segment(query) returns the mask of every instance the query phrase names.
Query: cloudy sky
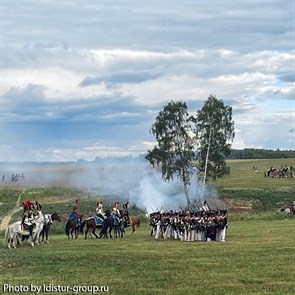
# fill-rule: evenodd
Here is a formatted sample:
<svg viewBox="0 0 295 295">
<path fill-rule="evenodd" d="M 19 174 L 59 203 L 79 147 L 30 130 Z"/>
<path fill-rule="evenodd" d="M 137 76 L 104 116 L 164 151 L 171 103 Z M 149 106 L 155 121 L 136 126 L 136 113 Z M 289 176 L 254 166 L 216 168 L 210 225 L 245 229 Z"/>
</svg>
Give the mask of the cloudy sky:
<svg viewBox="0 0 295 295">
<path fill-rule="evenodd" d="M 212 93 L 232 107 L 236 136 L 233 144 L 233 148 L 295 149 L 294 98 L 294 1 L 265 1 L 261 0 L 217 1 L 122 1 L 1 0 L 1 146 L 0 161 L 65 161 L 81 159 L 92 160 L 97 156 L 111 156 L 136 155 L 146 152 L 153 144 L 154 140 L 149 130 L 158 113 L 167 102 L 182 100 L 187 102 L 190 111 L 194 114 Z"/>
</svg>

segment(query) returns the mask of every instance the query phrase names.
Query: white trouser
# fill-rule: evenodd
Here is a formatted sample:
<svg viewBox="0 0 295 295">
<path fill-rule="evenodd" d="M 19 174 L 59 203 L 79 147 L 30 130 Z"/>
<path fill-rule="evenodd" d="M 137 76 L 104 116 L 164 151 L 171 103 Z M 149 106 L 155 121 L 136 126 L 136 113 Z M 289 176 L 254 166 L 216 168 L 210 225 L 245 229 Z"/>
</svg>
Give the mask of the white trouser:
<svg viewBox="0 0 295 295">
<path fill-rule="evenodd" d="M 218 228 L 217 227 L 216 234 L 216 241 L 221 241 L 221 237 L 222 229 Z"/>
<path fill-rule="evenodd" d="M 184 241 L 185 239 L 185 234 L 186 236 L 185 232 L 186 231 L 182 232 L 179 232 L 179 236 L 181 241 Z"/>
<path fill-rule="evenodd" d="M 227 226 L 225 226 L 224 229 L 221 230 L 221 242 L 225 242 L 226 234 L 227 230 Z"/>
<path fill-rule="evenodd" d="M 163 235 L 164 239 L 166 238 L 169 239 L 171 238 L 171 226 L 172 225 L 168 224 L 165 231 Z"/>
<path fill-rule="evenodd" d="M 159 239 L 161 232 L 161 227 L 160 223 L 161 222 L 157 223 L 156 228 L 155 239 Z"/>
</svg>

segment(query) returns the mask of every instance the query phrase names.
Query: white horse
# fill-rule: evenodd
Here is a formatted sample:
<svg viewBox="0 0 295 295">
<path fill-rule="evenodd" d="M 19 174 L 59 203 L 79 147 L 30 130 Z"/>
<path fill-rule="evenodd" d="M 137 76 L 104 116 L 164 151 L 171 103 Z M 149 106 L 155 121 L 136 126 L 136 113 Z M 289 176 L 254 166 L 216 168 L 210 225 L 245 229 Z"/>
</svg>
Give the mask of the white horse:
<svg viewBox="0 0 295 295">
<path fill-rule="evenodd" d="M 7 245 L 10 250 L 12 245 L 15 249 L 17 241 L 23 237 L 27 237 L 30 235 L 28 230 L 23 230 L 21 225 L 21 221 L 18 221 L 8 226 L 5 233 L 4 243 L 4 247 L 5 246 L 7 242 Z M 35 223 L 35 227 L 34 227 L 32 236 L 31 237 L 31 246 L 34 247 L 36 243 L 38 246 L 39 242 L 39 237 L 45 223 L 51 222 L 48 216 L 49 215 L 43 215 L 41 211 L 39 211 L 39 214 L 33 219 L 33 223 Z"/>
<path fill-rule="evenodd" d="M 294 211 L 291 210 L 291 208 L 287 208 L 283 210 L 284 213 L 289 214 L 295 214 Z"/>
<path fill-rule="evenodd" d="M 34 243 L 38 245 L 39 245 L 39 241 L 40 235 L 42 231 L 45 224 L 51 223 L 51 224 L 53 223 L 50 214 L 45 214 L 44 216 L 40 210 L 40 214 L 39 216 L 35 218 L 36 226 L 36 231 L 35 236 L 33 232 L 33 235 Z"/>
<path fill-rule="evenodd" d="M 295 210 L 290 207 L 291 208 L 282 208 L 278 210 L 278 212 L 282 212 L 286 214 L 295 214 Z"/>
</svg>

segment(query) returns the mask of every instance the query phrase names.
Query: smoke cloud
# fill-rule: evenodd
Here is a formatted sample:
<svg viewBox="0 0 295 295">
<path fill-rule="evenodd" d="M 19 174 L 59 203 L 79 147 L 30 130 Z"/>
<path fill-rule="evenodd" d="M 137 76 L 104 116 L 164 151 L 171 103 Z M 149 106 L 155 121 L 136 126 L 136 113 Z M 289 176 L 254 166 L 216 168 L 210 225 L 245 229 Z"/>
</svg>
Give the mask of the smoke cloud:
<svg viewBox="0 0 295 295">
<path fill-rule="evenodd" d="M 129 200 L 130 204 L 134 204 L 148 213 L 158 210 L 178 210 L 186 207 L 186 199 L 183 188 L 183 184 L 176 179 L 172 182 L 166 182 L 162 180 L 160 169 L 152 168 L 148 163 L 142 162 L 122 163 L 107 163 L 103 164 L 97 163 L 87 163 L 79 165 L 57 165 L 21 167 L 1 167 L 1 174 L 6 176 L 2 185 L 11 181 L 11 174 L 24 174 L 24 179 L 20 178 L 17 184 L 32 187 L 61 186 L 67 186 L 77 188 L 92 197 L 103 196 L 104 200 L 108 201 L 108 195 L 123 201 Z M 200 196 L 202 187 L 197 181 L 197 177 L 193 177 L 191 186 L 189 188 L 189 194 L 192 201 Z M 216 195 L 216 192 L 206 190 L 204 196 L 211 195 Z"/>
</svg>

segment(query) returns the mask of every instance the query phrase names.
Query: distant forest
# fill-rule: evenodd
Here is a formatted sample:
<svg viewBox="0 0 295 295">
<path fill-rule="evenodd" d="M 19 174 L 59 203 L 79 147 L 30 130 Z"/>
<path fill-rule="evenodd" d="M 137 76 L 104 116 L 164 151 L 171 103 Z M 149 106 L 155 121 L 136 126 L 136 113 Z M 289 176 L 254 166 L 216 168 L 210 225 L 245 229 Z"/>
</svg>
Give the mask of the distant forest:
<svg viewBox="0 0 295 295">
<path fill-rule="evenodd" d="M 250 148 L 246 148 L 241 150 L 236 149 L 232 149 L 230 155 L 226 158 L 229 159 L 269 159 L 288 158 L 295 158 L 295 150 L 282 150 L 276 149 L 278 150 L 258 149 Z"/>
<path fill-rule="evenodd" d="M 130 156 L 132 155 L 121 157 L 96 157 L 94 161 L 89 161 L 82 159 L 76 161 L 56 162 L 33 162 L 29 161 L 25 162 L 0 162 L 0 167 L 5 166 L 17 165 L 20 166 L 38 166 L 61 165 L 82 165 L 88 163 L 127 163 L 146 162 L 145 158 L 146 154 L 140 154 L 137 156 Z M 274 150 L 262 149 L 246 148 L 241 150 L 237 149 L 232 149 L 230 155 L 225 159 L 268 159 L 291 158 L 295 158 L 295 150 Z"/>
</svg>

